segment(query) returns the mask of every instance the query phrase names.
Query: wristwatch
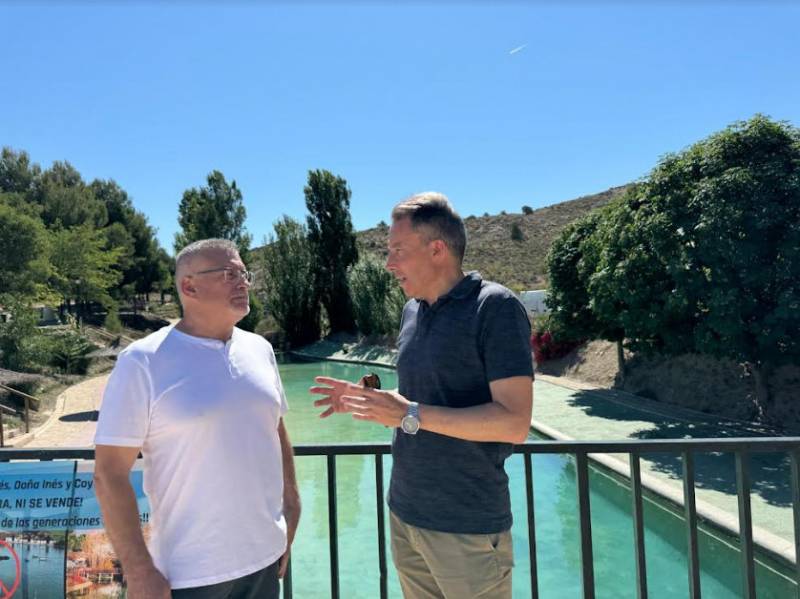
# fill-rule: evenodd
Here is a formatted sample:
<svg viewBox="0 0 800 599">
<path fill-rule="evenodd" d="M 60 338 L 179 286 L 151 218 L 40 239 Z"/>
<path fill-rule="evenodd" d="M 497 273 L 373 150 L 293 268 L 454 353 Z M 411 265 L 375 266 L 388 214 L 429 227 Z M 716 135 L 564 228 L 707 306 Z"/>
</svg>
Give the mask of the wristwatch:
<svg viewBox="0 0 800 599">
<path fill-rule="evenodd" d="M 406 414 L 401 421 L 401 428 L 404 433 L 413 435 L 417 433 L 420 427 L 419 408 L 419 404 L 416 402 L 411 402 L 407 410 Z"/>
</svg>

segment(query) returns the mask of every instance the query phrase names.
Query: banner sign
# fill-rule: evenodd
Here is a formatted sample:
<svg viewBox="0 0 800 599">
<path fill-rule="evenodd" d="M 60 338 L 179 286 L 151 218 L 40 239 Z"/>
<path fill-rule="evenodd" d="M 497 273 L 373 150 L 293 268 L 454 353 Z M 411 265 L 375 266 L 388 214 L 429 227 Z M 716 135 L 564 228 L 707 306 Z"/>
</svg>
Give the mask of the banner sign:
<svg viewBox="0 0 800 599">
<path fill-rule="evenodd" d="M 103 527 L 101 512 L 94 493 L 93 471 L 94 463 L 90 461 L 58 461 L 54 462 L 22 462 L 0 463 L 0 599 L 57 598 L 75 597 L 112 599 L 125 596 L 124 574 Z M 144 535 L 148 538 L 149 507 L 142 489 L 141 463 L 137 463 L 131 474 L 131 482 L 136 494 Z"/>
</svg>

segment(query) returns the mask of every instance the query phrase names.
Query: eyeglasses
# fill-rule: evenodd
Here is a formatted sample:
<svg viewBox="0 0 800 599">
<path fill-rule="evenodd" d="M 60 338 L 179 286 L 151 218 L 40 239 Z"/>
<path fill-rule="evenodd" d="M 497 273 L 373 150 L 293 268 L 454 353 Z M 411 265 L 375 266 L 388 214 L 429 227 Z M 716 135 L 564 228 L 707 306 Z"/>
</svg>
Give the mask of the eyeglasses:
<svg viewBox="0 0 800 599">
<path fill-rule="evenodd" d="M 244 269 L 235 269 L 228 267 L 221 267 L 223 268 L 218 268 L 195 272 L 190 274 L 189 276 L 213 273 L 218 272 L 223 272 L 224 280 L 225 283 L 229 283 L 238 282 L 239 280 L 243 280 L 252 285 L 254 281 L 254 272 Z"/>
</svg>

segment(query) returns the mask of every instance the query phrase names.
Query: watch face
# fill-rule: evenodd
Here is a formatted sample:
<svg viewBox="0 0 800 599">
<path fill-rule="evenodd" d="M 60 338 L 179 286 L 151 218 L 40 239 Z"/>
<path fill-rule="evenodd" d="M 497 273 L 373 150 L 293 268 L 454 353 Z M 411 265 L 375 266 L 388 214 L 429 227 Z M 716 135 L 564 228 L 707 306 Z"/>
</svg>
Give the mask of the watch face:
<svg viewBox="0 0 800 599">
<path fill-rule="evenodd" d="M 402 419 L 401 423 L 401 427 L 404 432 L 408 434 L 416 434 L 419 429 L 419 420 L 412 416 L 407 415 Z"/>
</svg>

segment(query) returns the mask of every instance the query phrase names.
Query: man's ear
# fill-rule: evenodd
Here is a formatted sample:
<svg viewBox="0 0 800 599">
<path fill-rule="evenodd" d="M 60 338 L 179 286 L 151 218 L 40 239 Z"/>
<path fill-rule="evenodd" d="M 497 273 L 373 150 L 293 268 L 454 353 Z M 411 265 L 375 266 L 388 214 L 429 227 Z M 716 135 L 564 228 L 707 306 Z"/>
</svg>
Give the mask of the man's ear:
<svg viewBox="0 0 800 599">
<path fill-rule="evenodd" d="M 431 242 L 432 252 L 432 256 L 437 258 L 441 258 L 446 256 L 448 251 L 448 247 L 444 241 L 440 239 L 436 239 Z"/>
<path fill-rule="evenodd" d="M 183 277 L 180 282 L 180 287 L 182 295 L 189 297 L 193 297 L 197 294 L 197 290 L 193 281 L 192 277 Z"/>
</svg>

